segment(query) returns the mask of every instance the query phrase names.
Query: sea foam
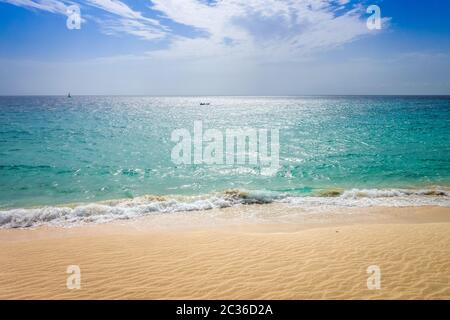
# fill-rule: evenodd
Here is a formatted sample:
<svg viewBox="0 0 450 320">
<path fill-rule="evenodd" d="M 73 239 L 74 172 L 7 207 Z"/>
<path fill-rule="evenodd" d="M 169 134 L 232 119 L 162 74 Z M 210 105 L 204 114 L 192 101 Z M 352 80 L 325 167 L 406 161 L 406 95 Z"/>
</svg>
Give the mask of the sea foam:
<svg viewBox="0 0 450 320">
<path fill-rule="evenodd" d="M 0 211 L 0 228 L 23 228 L 34 227 L 42 225 L 69 226 L 82 223 L 101 223 L 115 220 L 128 219 L 155 214 L 167 214 L 179 212 L 200 211 L 242 205 L 277 203 L 282 203 L 292 206 L 299 206 L 312 209 L 336 207 L 364 207 L 379 206 L 394 207 L 417 206 L 450 206 L 450 192 L 442 189 L 421 189 L 417 190 L 403 189 L 353 189 L 341 191 L 332 190 L 325 192 L 321 192 L 317 195 L 302 196 L 282 193 L 258 191 L 229 190 L 222 193 L 208 195 L 187 197 L 175 196 L 154 196 L 150 195 L 129 199 L 115 200 L 69 206 L 50 206 L 38 208 L 20 208 Z"/>
</svg>

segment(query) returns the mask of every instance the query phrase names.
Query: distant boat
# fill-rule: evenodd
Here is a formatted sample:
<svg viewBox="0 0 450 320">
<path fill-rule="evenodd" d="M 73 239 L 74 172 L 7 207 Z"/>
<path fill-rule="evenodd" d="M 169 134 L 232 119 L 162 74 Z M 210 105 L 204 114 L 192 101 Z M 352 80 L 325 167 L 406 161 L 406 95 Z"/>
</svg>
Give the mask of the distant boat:
<svg viewBox="0 0 450 320">
<path fill-rule="evenodd" d="M 210 103 L 208 102 L 201 102 L 200 105 L 210 105 Z"/>
<path fill-rule="evenodd" d="M 71 98 L 71 96 L 70 92 L 69 92 L 67 97 L 70 98 Z"/>
</svg>

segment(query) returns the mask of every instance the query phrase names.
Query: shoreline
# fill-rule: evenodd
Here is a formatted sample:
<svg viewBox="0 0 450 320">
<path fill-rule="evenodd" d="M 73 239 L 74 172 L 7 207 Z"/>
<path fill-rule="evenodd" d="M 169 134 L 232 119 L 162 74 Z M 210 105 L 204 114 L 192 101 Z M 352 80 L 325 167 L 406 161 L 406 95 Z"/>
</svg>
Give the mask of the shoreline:
<svg viewBox="0 0 450 320">
<path fill-rule="evenodd" d="M 150 216 L 101 224 L 88 224 L 71 228 L 64 228 L 43 226 L 31 229 L 0 229 L 0 299 L 450 299 L 450 207 L 422 207 L 388 208 L 380 207 L 343 209 L 311 214 L 299 213 L 298 208 L 272 204 L 211 209 L 212 215 L 195 212 Z M 66 286 L 67 275 L 66 270 L 68 265 L 79 265 L 81 272 L 81 289 L 69 290 Z M 368 290 L 366 285 L 368 276 L 366 269 L 371 265 L 379 265 L 381 270 L 381 290 Z M 258 221 L 258 215 L 271 216 L 270 220 Z"/>
<path fill-rule="evenodd" d="M 305 213 L 320 213 L 324 211 L 349 210 L 364 208 L 383 207 L 391 208 L 400 207 L 418 207 L 433 206 L 450 207 L 450 188 L 441 186 L 427 187 L 429 188 L 415 189 L 333 189 L 327 189 L 311 195 L 257 190 L 229 189 L 224 191 L 192 196 L 178 195 L 154 195 L 150 194 L 136 197 L 105 200 L 90 202 L 74 202 L 55 205 L 12 208 L 0 210 L 0 229 L 37 227 L 44 225 L 65 226 L 69 227 L 74 225 L 88 223 L 103 223 L 118 220 L 125 220 L 160 214 L 176 214 L 183 212 L 211 211 L 249 205 L 267 205 L 276 204 L 295 207 L 297 211 Z"/>
</svg>

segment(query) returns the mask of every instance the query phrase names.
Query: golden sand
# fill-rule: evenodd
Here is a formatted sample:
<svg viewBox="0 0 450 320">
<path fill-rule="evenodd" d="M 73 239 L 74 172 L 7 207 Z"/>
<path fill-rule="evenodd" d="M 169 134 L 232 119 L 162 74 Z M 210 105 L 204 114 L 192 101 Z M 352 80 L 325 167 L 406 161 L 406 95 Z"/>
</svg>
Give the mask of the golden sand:
<svg viewBox="0 0 450 320">
<path fill-rule="evenodd" d="M 277 213 L 298 210 L 277 205 L 260 205 L 221 210 L 213 220 L 208 213 L 154 216 L 130 221 L 70 228 L 42 227 L 32 230 L 0 230 L 0 299 L 233 299 L 450 299 L 450 208 L 431 207 L 413 208 L 378 208 L 346 210 L 293 218 L 283 222 L 279 219 L 262 223 L 251 223 L 251 219 L 237 219 L 249 214 L 256 215 L 266 213 L 278 217 Z M 79 265 L 81 272 L 81 288 L 69 290 L 66 285 L 68 265 Z M 369 290 L 367 286 L 367 268 L 372 265 L 380 266 L 381 274 L 381 289 Z"/>
</svg>

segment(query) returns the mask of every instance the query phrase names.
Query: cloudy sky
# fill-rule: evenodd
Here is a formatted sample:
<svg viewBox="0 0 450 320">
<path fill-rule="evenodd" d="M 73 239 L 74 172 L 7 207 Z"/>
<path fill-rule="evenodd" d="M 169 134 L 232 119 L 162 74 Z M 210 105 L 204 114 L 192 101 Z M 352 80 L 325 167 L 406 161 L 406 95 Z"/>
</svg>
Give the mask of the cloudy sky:
<svg viewBox="0 0 450 320">
<path fill-rule="evenodd" d="M 393 0 L 183 0 L 0 0 L 0 94 L 64 94 L 69 91 L 75 94 L 211 95 L 291 95 L 314 94 L 450 94 L 450 2 L 438 0 L 421 1 Z M 380 6 L 382 19 L 381 30 L 369 30 L 366 23 L 371 14 L 366 9 L 373 4 Z M 67 28 L 68 13 L 74 4 L 81 9 L 81 29 Z"/>
</svg>

